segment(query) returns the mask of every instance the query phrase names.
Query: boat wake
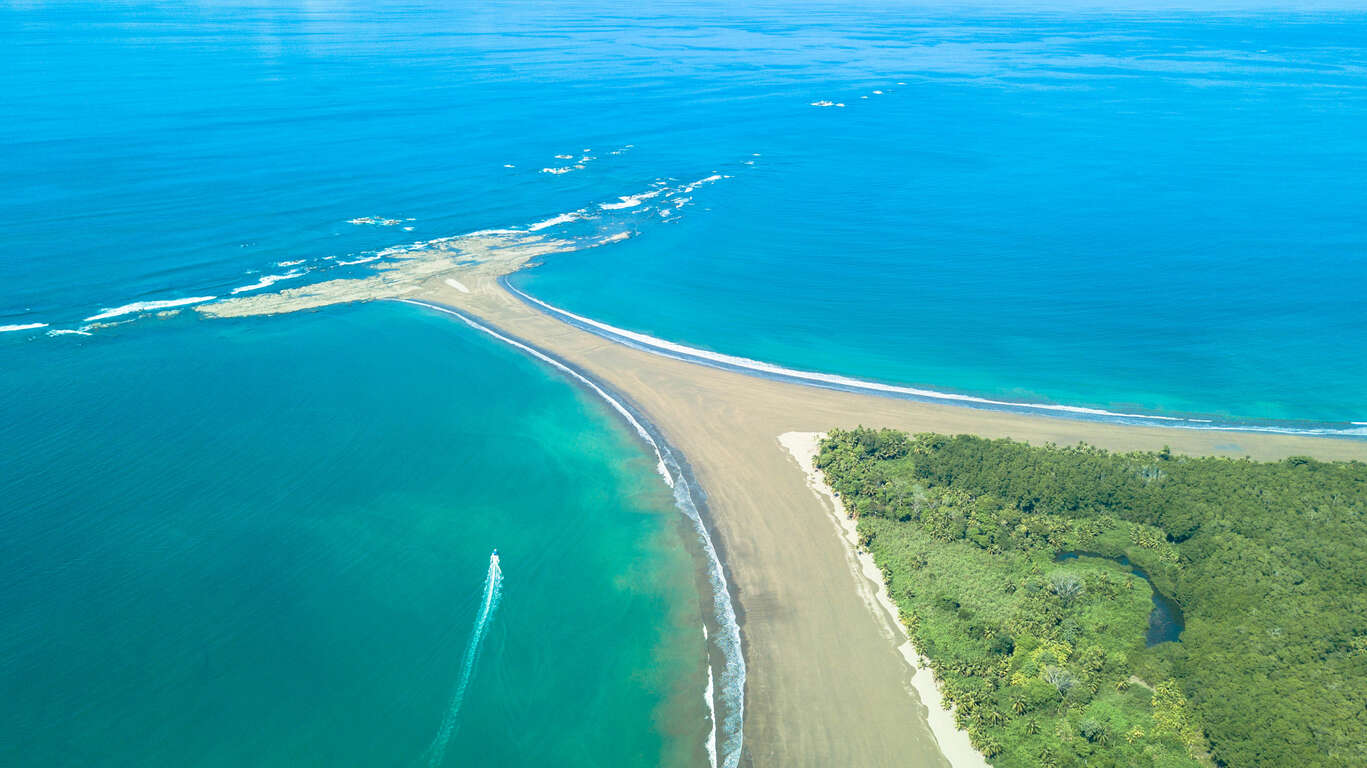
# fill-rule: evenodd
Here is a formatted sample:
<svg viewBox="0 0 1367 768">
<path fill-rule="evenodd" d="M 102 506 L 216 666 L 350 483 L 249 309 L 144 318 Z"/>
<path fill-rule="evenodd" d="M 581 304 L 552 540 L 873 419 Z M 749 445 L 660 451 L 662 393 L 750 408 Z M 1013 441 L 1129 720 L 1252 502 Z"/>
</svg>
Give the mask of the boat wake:
<svg viewBox="0 0 1367 768">
<path fill-rule="evenodd" d="M 429 768 L 437 768 L 443 764 L 450 738 L 454 731 L 465 693 L 479 657 L 483 641 L 501 597 L 502 577 L 499 556 L 496 549 L 491 556 L 480 606 L 462 664 L 460 676 L 439 730 L 427 752 Z"/>
<path fill-rule="evenodd" d="M 423 307 L 456 317 L 470 327 L 523 351 L 573 377 L 601 398 L 627 422 L 653 451 L 657 459 L 657 471 L 673 492 L 676 507 L 688 518 L 705 556 L 705 571 L 711 587 L 711 609 L 706 619 L 716 631 L 709 631 L 707 622 L 703 627 L 708 656 L 708 684 L 704 694 L 710 715 L 711 730 L 705 745 L 712 768 L 735 768 L 739 765 L 743 743 L 744 699 L 746 672 L 738 621 L 721 561 L 698 505 L 701 496 L 683 460 L 646 420 L 588 376 L 568 363 L 517 339 L 504 334 L 448 306 L 415 299 L 397 299 L 403 303 Z"/>
</svg>

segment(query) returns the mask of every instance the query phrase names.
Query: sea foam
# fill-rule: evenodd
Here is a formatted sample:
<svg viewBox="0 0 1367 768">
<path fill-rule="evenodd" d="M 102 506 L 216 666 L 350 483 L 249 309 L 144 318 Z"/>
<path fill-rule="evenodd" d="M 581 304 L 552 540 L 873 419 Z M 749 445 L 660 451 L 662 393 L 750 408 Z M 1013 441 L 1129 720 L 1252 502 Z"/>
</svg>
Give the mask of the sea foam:
<svg viewBox="0 0 1367 768">
<path fill-rule="evenodd" d="M 863 391 L 980 406 L 1052 412 L 1088 417 L 1162 423 L 1190 429 L 1265 432 L 1290 434 L 1354 436 L 1367 435 L 1367 429 L 1282 427 L 1273 425 L 1216 424 L 1207 420 L 1139 413 L 1119 412 L 1096 408 L 1047 403 L 1017 402 L 868 381 L 846 376 L 793 369 L 766 362 L 696 348 L 620 328 L 585 317 L 554 306 L 523 292 L 503 280 L 506 288 L 525 300 L 584 329 L 660 355 L 728 369 L 740 369 L 778 378 L 794 380 L 814 385 L 850 391 Z"/>
<path fill-rule="evenodd" d="M 145 301 L 128 304 L 117 307 L 104 309 L 98 314 L 85 318 L 86 322 L 94 321 L 131 314 L 188 305 L 201 303 L 214 300 L 217 296 L 202 296 L 177 299 Z"/>
<path fill-rule="evenodd" d="M 4 325 L 0 326 L 0 333 L 7 332 L 11 332 L 28 330 L 48 327 L 48 323 L 37 323 L 20 324 L 8 325 Z"/>
<path fill-rule="evenodd" d="M 572 222 L 584 218 L 584 214 L 578 211 L 558 215 L 532 224 L 526 227 L 526 231 L 535 232 L 561 224 Z"/>
<path fill-rule="evenodd" d="M 615 210 L 635 207 L 641 205 L 643 201 L 656 197 L 662 193 L 664 189 L 657 189 L 650 192 L 618 197 L 619 202 L 611 203 L 599 203 L 599 208 L 605 210 Z"/>
<path fill-rule="evenodd" d="M 303 276 L 304 272 L 300 270 L 293 270 L 285 274 L 267 275 L 262 276 L 256 283 L 237 287 L 231 290 L 231 294 L 238 294 L 268 287 L 280 281 L 294 279 Z"/>
<path fill-rule="evenodd" d="M 676 506 L 689 520 L 707 557 L 706 570 L 712 589 L 712 616 L 721 632 L 719 636 L 709 636 L 709 682 L 706 691 L 707 703 L 715 729 L 709 737 L 708 752 L 711 766 L 735 768 L 739 765 L 743 743 L 745 668 L 738 622 L 725 573 L 715 546 L 697 504 L 690 477 L 668 443 L 654 433 L 635 413 L 596 382 L 570 365 L 538 349 L 487 326 L 460 312 L 445 306 L 420 300 L 400 298 L 401 302 L 424 307 L 456 317 L 470 327 L 523 351 L 573 377 L 601 398 L 626 421 L 654 452 L 657 459 L 657 471 L 673 492 Z M 720 658 L 720 691 L 714 691 L 711 658 L 714 645 Z"/>
</svg>

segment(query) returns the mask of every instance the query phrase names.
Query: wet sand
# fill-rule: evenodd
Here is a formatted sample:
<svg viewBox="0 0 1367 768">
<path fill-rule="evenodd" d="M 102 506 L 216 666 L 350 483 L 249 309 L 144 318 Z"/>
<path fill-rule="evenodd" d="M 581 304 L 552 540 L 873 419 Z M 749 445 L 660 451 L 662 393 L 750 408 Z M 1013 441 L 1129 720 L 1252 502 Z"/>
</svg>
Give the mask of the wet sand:
<svg viewBox="0 0 1367 768">
<path fill-rule="evenodd" d="M 1291 455 L 1311 455 L 1326 459 L 1367 458 L 1367 443 L 1320 438 L 1143 427 L 991 411 L 826 390 L 697 365 L 626 347 L 561 322 L 524 304 L 486 274 L 463 280 L 468 293 L 431 279 L 409 295 L 460 308 L 573 363 L 634 401 L 689 461 L 704 492 L 739 610 L 748 671 L 745 728 L 746 763 L 757 766 L 880 765 L 941 766 L 947 764 L 928 726 L 926 709 L 912 689 L 912 670 L 901 656 L 887 616 L 871 611 L 826 505 L 808 486 L 803 472 L 779 442 L 779 434 L 818 431 L 861 424 L 1066 444 L 1082 441 L 1115 450 L 1158 449 L 1167 444 L 1175 452 L 1275 459 Z"/>
<path fill-rule="evenodd" d="M 1068 444 L 1082 441 L 1113 450 L 1159 450 L 1165 445 L 1180 453 L 1276 459 L 1295 454 L 1330 459 L 1367 459 L 1367 442 L 1326 438 L 1137 426 L 989 410 L 817 388 L 664 357 L 602 338 L 529 306 L 499 285 L 498 276 L 522 267 L 528 258 L 559 249 L 559 243 L 544 242 L 498 252 L 502 259 L 463 263 L 447 254 L 423 255 L 370 281 L 350 281 L 201 307 L 205 315 L 269 314 L 356 300 L 403 297 L 440 303 L 461 310 L 560 357 L 630 399 L 687 459 L 703 491 L 738 610 L 747 669 L 743 766 L 948 765 L 927 722 L 930 713 L 915 692 L 912 668 L 898 651 L 903 642 L 890 616 L 867 598 L 869 589 L 823 499 L 810 488 L 803 470 L 779 441 L 780 434 L 866 425 Z"/>
</svg>

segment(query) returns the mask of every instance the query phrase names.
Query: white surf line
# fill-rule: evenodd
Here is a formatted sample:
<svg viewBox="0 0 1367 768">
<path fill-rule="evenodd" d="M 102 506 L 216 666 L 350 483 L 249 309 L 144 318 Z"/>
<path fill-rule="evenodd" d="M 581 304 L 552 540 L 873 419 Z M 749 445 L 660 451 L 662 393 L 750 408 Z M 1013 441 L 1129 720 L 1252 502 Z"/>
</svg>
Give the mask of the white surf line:
<svg viewBox="0 0 1367 768">
<path fill-rule="evenodd" d="M 814 385 L 848 391 L 879 393 L 979 406 L 1017 410 L 1040 410 L 1080 416 L 1165 422 L 1162 426 L 1229 431 L 1269 432 L 1300 435 L 1367 436 L 1367 429 L 1277 427 L 1268 425 L 1216 424 L 1206 419 L 1119 412 L 1081 406 L 1005 401 L 976 396 L 881 383 L 840 375 L 794 369 L 752 359 L 705 350 L 631 331 L 585 317 L 547 303 L 518 289 L 506 280 L 499 280 L 505 288 L 524 300 L 589 331 L 665 357 L 726 369 L 740 369 L 783 379 L 794 379 Z"/>
<path fill-rule="evenodd" d="M 14 332 L 48 327 L 47 323 L 38 322 L 36 323 L 6 325 L 0 325 L 0 332 Z"/>
<path fill-rule="evenodd" d="M 762 361 L 705 350 L 631 331 L 588 318 L 549 304 L 518 289 L 505 281 L 503 285 L 520 297 L 556 315 L 572 320 L 577 324 L 634 342 L 656 352 L 689 358 L 701 363 L 712 363 L 772 375 L 859 390 L 865 390 L 1001 407 L 1041 409 L 1100 416 L 1171 421 L 1188 421 L 1179 417 L 1123 413 L 1079 406 L 1022 403 L 880 383 L 838 375 L 793 369 Z"/>
<path fill-rule="evenodd" d="M 300 270 L 293 270 L 288 273 L 280 274 L 270 274 L 264 275 L 255 283 L 241 286 L 231 289 L 230 294 L 235 295 L 268 287 L 278 282 L 295 279 L 306 274 Z"/>
<path fill-rule="evenodd" d="M 666 465 L 659 446 L 641 423 L 631 412 L 593 381 L 567 365 L 526 344 L 507 336 L 479 323 L 462 313 L 444 306 L 413 299 L 400 298 L 396 301 L 421 306 L 455 316 L 470 326 L 523 351 L 571 375 L 590 388 L 617 411 L 654 450 L 657 460 L 656 470 L 668 486 L 674 488 L 675 482 Z"/>
<path fill-rule="evenodd" d="M 870 553 L 860 551 L 858 543 L 857 522 L 848 516 L 841 501 L 824 479 L 814 463 L 824 433 L 788 432 L 778 436 L 778 442 L 794 458 L 805 475 L 807 486 L 820 499 L 847 550 L 851 570 L 856 579 L 856 587 L 862 599 L 876 616 L 880 608 L 890 616 L 897 627 L 890 636 L 906 663 L 913 670 L 912 687 L 927 709 L 927 724 L 941 752 L 952 768 L 989 768 L 985 758 L 972 744 L 967 732 L 955 724 L 953 707 L 944 699 L 929 661 L 917 651 L 902 627 L 899 609 L 891 599 L 879 569 Z"/>
<path fill-rule="evenodd" d="M 657 441 L 632 412 L 595 382 L 574 368 L 527 344 L 503 334 L 450 307 L 415 299 L 400 298 L 394 300 L 452 315 L 471 327 L 520 350 L 568 374 L 589 388 L 623 417 L 653 450 L 657 458 L 657 471 L 673 491 L 676 505 L 689 518 L 708 558 L 708 576 L 712 584 L 714 616 L 725 636 L 714 639 L 722 656 L 721 693 L 717 694 L 710 689 L 705 694 L 713 731 L 706 746 L 712 768 L 735 768 L 739 765 L 743 740 L 745 665 L 741 647 L 739 627 L 724 571 L 715 546 L 689 489 L 689 479 L 667 444 Z M 717 729 L 718 701 L 722 702 L 726 728 Z M 709 679 L 712 666 L 709 660 Z"/>
<path fill-rule="evenodd" d="M 709 734 L 705 742 L 705 747 L 708 754 L 709 765 L 715 767 L 717 763 L 716 745 L 718 728 L 715 713 L 710 718 Z M 713 702 L 715 694 L 715 684 L 712 663 L 707 663 L 707 681 L 704 694 L 705 701 Z M 705 649 L 708 645 L 709 633 L 705 622 L 702 627 Z"/>
<path fill-rule="evenodd" d="M 216 296 L 201 296 L 177 299 L 136 302 L 118 307 L 112 308 L 104 308 L 101 312 L 84 319 L 85 322 L 100 320 L 130 314 L 190 305 L 214 300 Z"/>
</svg>

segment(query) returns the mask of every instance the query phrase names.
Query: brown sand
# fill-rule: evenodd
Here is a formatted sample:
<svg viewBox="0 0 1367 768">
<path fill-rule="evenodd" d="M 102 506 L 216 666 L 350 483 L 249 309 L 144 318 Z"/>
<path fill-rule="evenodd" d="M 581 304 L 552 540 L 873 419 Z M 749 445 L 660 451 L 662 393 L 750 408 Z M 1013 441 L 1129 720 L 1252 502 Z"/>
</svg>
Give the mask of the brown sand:
<svg viewBox="0 0 1367 768">
<path fill-rule="evenodd" d="M 953 708 L 944 698 L 929 661 L 916 650 L 900 621 L 900 612 L 889 594 L 881 572 L 869 551 L 860 547 L 856 520 L 848 515 L 842 502 L 825 480 L 815 462 L 824 433 L 790 432 L 779 436 L 779 442 L 802 468 L 808 485 L 827 507 L 838 534 L 846 545 L 847 559 L 854 574 L 859 593 L 871 613 L 883 621 L 889 630 L 884 634 L 897 648 L 913 675 L 911 683 L 918 698 L 926 707 L 927 723 L 940 751 L 952 768 L 987 768 L 986 758 L 973 746 L 967 731 L 957 727 Z"/>
<path fill-rule="evenodd" d="M 502 250 L 462 241 L 459 249 L 419 254 L 375 279 L 347 281 L 205 306 L 199 311 L 215 315 L 277 313 L 347 301 L 403 296 L 442 303 L 465 311 L 573 363 L 634 401 L 688 460 L 704 492 L 739 614 L 747 669 L 744 764 L 759 766 L 943 766 L 947 764 L 927 723 L 927 711 L 911 686 L 912 670 L 897 649 L 902 642 L 887 613 L 866 599 L 868 589 L 822 498 L 814 494 L 796 460 L 778 443 L 780 434 L 866 425 L 1068 444 L 1080 441 L 1115 450 L 1161 449 L 1193 454 L 1246 455 L 1265 460 L 1304 454 L 1326 459 L 1367 458 L 1367 443 L 1334 439 L 1130 426 L 982 410 L 818 389 L 683 362 L 629 348 L 580 330 L 528 307 L 496 284 L 497 275 L 520 268 L 529 257 L 561 249 L 559 243 L 530 240 Z"/>
<path fill-rule="evenodd" d="M 1274 458 L 1306 454 L 1327 459 L 1367 458 L 1367 444 L 1346 440 L 1129 426 L 997 412 L 816 389 L 673 360 L 615 344 L 533 310 L 496 285 L 491 275 L 467 280 L 468 294 L 434 278 L 411 295 L 468 311 L 525 340 L 561 356 L 633 400 L 688 459 L 705 493 L 741 618 L 747 673 L 745 755 L 756 766 L 946 765 L 910 684 L 911 671 L 899 654 L 886 621 L 861 599 L 846 549 L 820 499 L 807 487 L 803 472 L 777 441 L 786 432 L 816 432 L 861 424 L 1066 444 L 1081 441 L 1120 450 L 1172 448 L 1175 452 Z"/>
</svg>

